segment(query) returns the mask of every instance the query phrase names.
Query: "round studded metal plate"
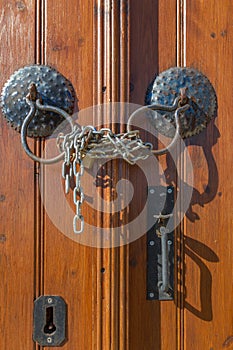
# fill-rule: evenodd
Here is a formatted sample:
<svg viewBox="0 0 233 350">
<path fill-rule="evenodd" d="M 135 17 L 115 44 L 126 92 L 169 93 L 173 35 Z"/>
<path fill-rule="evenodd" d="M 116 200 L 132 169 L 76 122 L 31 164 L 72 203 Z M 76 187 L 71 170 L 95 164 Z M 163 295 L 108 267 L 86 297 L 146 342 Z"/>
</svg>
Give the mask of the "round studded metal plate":
<svg viewBox="0 0 233 350">
<path fill-rule="evenodd" d="M 147 94 L 146 99 L 146 104 L 160 104 L 170 106 L 172 105 L 176 97 L 180 95 L 180 88 L 186 88 L 186 94 L 188 98 L 188 102 L 191 107 L 180 116 L 181 128 L 181 137 L 186 138 L 199 133 L 206 127 L 210 120 L 215 117 L 217 109 L 217 101 L 214 89 L 207 77 L 195 69 L 191 68 L 187 68 L 174 67 L 163 72 L 157 76 Z M 162 134 L 169 137 L 173 137 L 175 133 L 174 124 L 174 112 L 150 112 L 150 117 L 152 125 Z"/>
<path fill-rule="evenodd" d="M 48 66 L 40 65 L 31 65 L 20 69 L 12 75 L 3 88 L 1 98 L 1 105 L 4 116 L 14 129 L 20 132 L 22 124 L 30 109 L 25 98 L 27 96 L 29 85 L 33 82 L 35 84 L 40 97 L 42 98 L 43 104 L 58 107 L 64 110 L 69 114 L 72 114 L 74 106 L 75 96 L 75 92 L 71 83 L 62 75 L 54 69 Z M 37 111 L 26 132 L 29 137 L 45 137 L 51 135 L 54 131 L 64 119 L 60 115 L 50 112 Z"/>
</svg>

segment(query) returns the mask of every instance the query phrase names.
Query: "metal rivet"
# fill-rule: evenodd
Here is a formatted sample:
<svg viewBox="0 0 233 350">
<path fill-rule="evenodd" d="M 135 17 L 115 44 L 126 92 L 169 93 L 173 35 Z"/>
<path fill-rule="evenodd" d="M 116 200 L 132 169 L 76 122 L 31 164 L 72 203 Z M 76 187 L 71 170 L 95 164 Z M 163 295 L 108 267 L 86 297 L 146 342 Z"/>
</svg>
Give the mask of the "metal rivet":
<svg viewBox="0 0 233 350">
<path fill-rule="evenodd" d="M 155 244 L 155 243 L 152 239 L 149 243 L 150 246 L 154 246 Z"/>
<path fill-rule="evenodd" d="M 152 298 L 155 296 L 153 292 L 151 292 L 150 294 L 149 292 L 149 297 Z"/>
<path fill-rule="evenodd" d="M 172 193 L 172 189 L 170 188 L 166 191 L 170 194 Z"/>
<path fill-rule="evenodd" d="M 163 226 L 161 226 L 159 230 L 161 234 L 165 234 L 166 232 L 166 228 Z"/>
<path fill-rule="evenodd" d="M 52 343 L 52 339 L 53 338 L 49 337 L 48 336 L 47 341 L 50 345 Z"/>
<path fill-rule="evenodd" d="M 53 299 L 52 298 L 48 298 L 48 300 L 47 300 L 50 305 L 53 301 Z"/>
<path fill-rule="evenodd" d="M 172 241 L 170 240 L 169 239 L 167 243 L 169 244 L 167 245 L 172 245 Z"/>
<path fill-rule="evenodd" d="M 153 194 L 155 193 L 155 190 L 154 189 L 150 189 L 150 193 Z"/>
</svg>

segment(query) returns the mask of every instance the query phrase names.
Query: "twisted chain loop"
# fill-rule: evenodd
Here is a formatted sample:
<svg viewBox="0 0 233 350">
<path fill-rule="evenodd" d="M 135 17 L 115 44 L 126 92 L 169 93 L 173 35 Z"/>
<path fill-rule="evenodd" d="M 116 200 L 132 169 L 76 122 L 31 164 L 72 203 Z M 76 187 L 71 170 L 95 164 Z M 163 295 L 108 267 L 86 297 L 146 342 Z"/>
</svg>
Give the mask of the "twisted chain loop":
<svg viewBox="0 0 233 350">
<path fill-rule="evenodd" d="M 64 159 L 62 167 L 62 175 L 65 180 L 65 193 L 69 193 L 71 179 L 74 175 L 75 179 L 75 187 L 73 193 L 73 201 L 76 207 L 76 213 L 73 220 L 73 229 L 74 233 L 79 234 L 83 232 L 84 228 L 84 218 L 81 210 L 84 199 L 84 192 L 81 183 L 81 179 L 84 173 L 84 166 L 83 161 L 84 157 L 89 157 L 93 159 L 110 159 L 118 157 L 121 157 L 131 164 L 135 164 L 140 159 L 146 159 L 151 153 L 148 151 L 152 149 L 152 145 L 148 143 L 143 143 L 139 136 L 139 131 L 132 131 L 125 133 L 115 134 L 108 128 L 103 128 L 98 131 L 92 126 L 86 126 L 82 128 L 76 128 L 68 135 L 59 134 L 57 140 L 57 145 L 61 152 L 64 152 Z"/>
<path fill-rule="evenodd" d="M 21 130 L 21 141 L 25 151 L 33 160 L 45 164 L 53 164 L 63 159 L 62 170 L 62 175 L 65 180 L 65 193 L 67 194 L 71 186 L 71 181 L 75 176 L 75 186 L 73 196 L 73 200 L 76 207 L 76 213 L 73 222 L 74 232 L 78 234 L 83 232 L 84 226 L 84 219 L 82 215 L 81 209 L 84 199 L 84 193 L 81 184 L 81 179 L 84 173 L 84 168 L 83 159 L 86 157 L 92 159 L 111 159 L 121 157 L 130 164 L 134 164 L 139 160 L 146 160 L 151 154 L 160 155 L 168 153 L 177 141 L 179 137 L 181 125 L 179 115 L 189 108 L 189 99 L 186 95 L 185 89 L 181 89 L 180 94 L 175 100 L 172 106 L 168 106 L 155 104 L 141 107 L 132 113 L 129 118 L 127 124 L 127 133 L 114 134 L 110 128 L 103 128 L 98 131 L 91 125 L 86 126 L 81 128 L 73 124 L 72 119 L 67 112 L 57 107 L 44 105 L 37 92 L 35 84 L 33 84 L 29 94 L 26 98 L 26 101 L 30 107 L 30 111 L 24 120 Z M 38 111 L 47 112 L 53 112 L 63 117 L 69 124 L 71 131 L 65 135 L 60 133 L 57 138 L 57 146 L 62 154 L 50 159 L 46 159 L 38 157 L 31 151 L 27 143 L 27 130 L 30 123 Z M 174 116 L 176 127 L 175 135 L 170 144 L 164 148 L 159 150 L 153 150 L 152 144 L 143 142 L 139 135 L 139 131 L 131 130 L 132 119 L 140 112 L 147 110 L 174 112 Z"/>
<path fill-rule="evenodd" d="M 130 131 L 126 133 L 114 134 L 109 128 L 103 128 L 98 131 L 92 126 L 87 126 L 81 129 L 79 129 L 72 133 L 72 138 L 68 135 L 64 136 L 59 134 L 57 142 L 62 151 L 65 151 L 65 161 L 66 165 L 69 165 L 70 155 L 70 150 L 74 147 L 76 151 L 76 159 L 80 159 L 86 156 L 95 159 L 112 159 L 117 157 L 121 157 L 129 163 L 134 164 L 140 159 L 145 159 L 149 157 L 152 146 L 150 143 L 144 143 L 139 136 L 139 131 Z"/>
<path fill-rule="evenodd" d="M 84 193 L 81 184 L 81 177 L 83 176 L 84 172 L 84 168 L 83 161 L 80 159 L 76 160 L 75 160 L 73 164 L 75 169 L 74 173 L 76 178 L 76 185 L 74 189 L 73 195 L 73 199 L 74 203 L 76 206 L 76 213 L 73 220 L 73 229 L 75 234 L 79 234 L 83 232 L 84 226 L 84 218 L 81 212 L 81 207 L 83 203 L 84 199 Z M 77 164 L 79 168 L 78 172 L 77 170 Z"/>
</svg>

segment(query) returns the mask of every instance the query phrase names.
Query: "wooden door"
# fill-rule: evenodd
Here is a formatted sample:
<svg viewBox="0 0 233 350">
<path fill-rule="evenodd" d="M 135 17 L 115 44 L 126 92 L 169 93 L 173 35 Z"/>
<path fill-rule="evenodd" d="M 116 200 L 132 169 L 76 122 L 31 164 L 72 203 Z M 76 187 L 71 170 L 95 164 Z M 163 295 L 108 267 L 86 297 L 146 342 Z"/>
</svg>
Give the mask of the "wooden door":
<svg viewBox="0 0 233 350">
<path fill-rule="evenodd" d="M 208 77 L 215 89 L 218 101 L 217 117 L 204 132 L 186 141 L 186 149 L 192 161 L 194 177 L 192 198 L 185 218 L 176 230 L 175 259 L 175 301 L 146 301 L 146 239 L 145 232 L 134 242 L 114 248 L 90 247 L 66 236 L 51 219 L 44 207 L 44 201 L 57 203 L 53 210 L 59 209 L 59 199 L 53 181 L 40 184 L 41 176 L 51 180 L 51 168 L 43 168 L 26 156 L 21 146 L 19 134 L 8 126 L 4 118 L 0 117 L 0 162 L 1 166 L 0 203 L 1 228 L 0 235 L 0 341 L 1 349 L 41 349 L 32 339 L 33 315 L 33 301 L 40 295 L 61 295 L 68 305 L 66 341 L 62 349 L 77 350 L 146 350 L 197 349 L 210 350 L 233 349 L 232 246 L 232 149 L 231 108 L 233 72 L 232 65 L 233 49 L 233 4 L 231 0 L 147 0 L 143 1 L 77 0 L 0 0 L 1 68 L 1 87 L 15 70 L 29 64 L 47 64 L 56 68 L 73 83 L 77 96 L 77 109 L 81 111 L 98 104 L 120 101 L 143 105 L 147 88 L 157 73 L 174 66 L 188 66 L 198 69 Z M 92 209 L 91 201 L 84 203 L 83 212 L 90 230 L 102 226 L 112 229 L 117 226 L 122 227 L 139 215 L 147 196 L 145 182 L 139 167 L 130 166 L 122 161 L 115 160 L 102 167 L 91 198 L 98 194 L 107 202 L 114 201 L 116 183 L 123 178 L 130 181 L 135 189 L 131 204 L 119 215 Z M 124 131 L 124 116 L 118 123 L 95 110 L 91 115 L 93 124 L 110 126 L 117 132 Z M 162 156 L 159 161 L 167 179 L 166 185 L 177 185 L 177 171 L 169 156 Z M 186 185 L 191 187 L 185 172 L 187 159 L 184 153 L 178 166 Z M 30 140 L 29 145 L 39 155 L 45 144 L 39 140 Z M 61 222 L 69 225 L 68 209 L 64 210 Z M 72 193 L 67 198 L 68 207 L 72 207 Z"/>
</svg>

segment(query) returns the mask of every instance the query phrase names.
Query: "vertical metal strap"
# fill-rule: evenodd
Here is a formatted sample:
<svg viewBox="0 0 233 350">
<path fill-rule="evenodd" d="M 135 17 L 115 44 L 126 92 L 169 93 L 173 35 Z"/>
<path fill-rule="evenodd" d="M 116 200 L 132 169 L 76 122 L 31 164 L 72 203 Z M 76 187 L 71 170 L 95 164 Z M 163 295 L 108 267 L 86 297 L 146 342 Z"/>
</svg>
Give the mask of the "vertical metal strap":
<svg viewBox="0 0 233 350">
<path fill-rule="evenodd" d="M 174 290 L 174 232 L 169 232 L 166 226 L 168 221 L 172 219 L 174 204 L 174 189 L 172 186 L 164 187 L 166 186 L 148 187 L 148 225 L 149 229 L 147 233 L 147 300 L 173 300 Z"/>
</svg>

